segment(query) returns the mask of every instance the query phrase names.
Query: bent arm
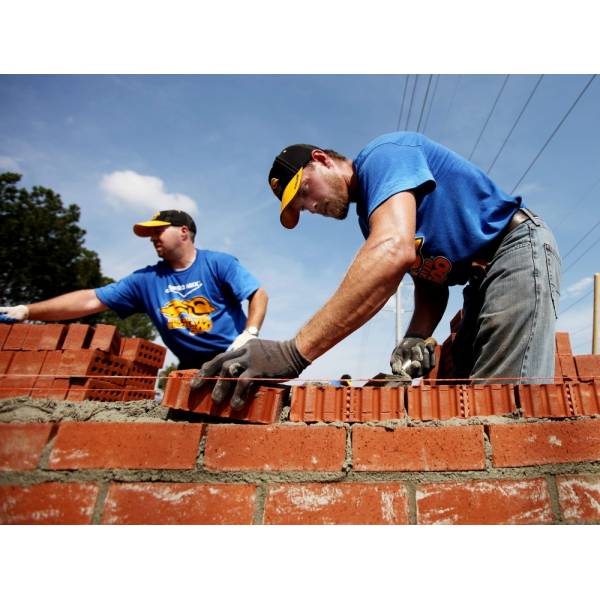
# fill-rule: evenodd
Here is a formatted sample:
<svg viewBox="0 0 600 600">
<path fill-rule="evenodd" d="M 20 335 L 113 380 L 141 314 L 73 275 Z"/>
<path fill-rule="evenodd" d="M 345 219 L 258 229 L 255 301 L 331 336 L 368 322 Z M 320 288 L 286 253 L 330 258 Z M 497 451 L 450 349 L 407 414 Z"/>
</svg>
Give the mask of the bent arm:
<svg viewBox="0 0 600 600">
<path fill-rule="evenodd" d="M 415 261 L 415 236 L 416 202 L 413 193 L 406 191 L 394 195 L 378 207 L 370 216 L 370 235 L 359 251 L 336 292 L 318 312 L 301 328 L 296 337 L 296 345 L 301 354 L 309 360 L 313 361 L 372 318 L 384 305 L 397 288 L 402 278 Z"/>
<path fill-rule="evenodd" d="M 415 277 L 414 278 L 414 311 L 406 333 L 406 337 L 419 337 L 425 339 L 431 336 L 439 323 L 445 311 L 447 305 L 449 294 L 448 286 L 431 282 Z"/>
<path fill-rule="evenodd" d="M 260 330 L 264 320 L 266 313 L 268 301 L 268 296 L 266 292 L 263 288 L 258 288 L 248 299 L 249 302 L 248 307 L 248 315 L 246 324 L 246 328 L 253 326 Z"/>
<path fill-rule="evenodd" d="M 29 314 L 28 318 L 32 320 L 51 321 L 72 319 L 81 317 L 100 312 L 109 308 L 99 300 L 94 289 L 85 289 L 72 292 L 43 301 L 28 305 Z"/>
</svg>

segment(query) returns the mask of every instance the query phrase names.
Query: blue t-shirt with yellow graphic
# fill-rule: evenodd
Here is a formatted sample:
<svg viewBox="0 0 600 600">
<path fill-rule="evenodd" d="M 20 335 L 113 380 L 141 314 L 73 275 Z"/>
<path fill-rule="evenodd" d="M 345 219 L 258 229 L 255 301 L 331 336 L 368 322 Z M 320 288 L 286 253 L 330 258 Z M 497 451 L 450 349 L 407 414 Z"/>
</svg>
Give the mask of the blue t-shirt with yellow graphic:
<svg viewBox="0 0 600 600">
<path fill-rule="evenodd" d="M 394 194 L 412 189 L 417 199 L 416 230 L 417 261 L 411 270 L 413 276 L 448 285 L 465 283 L 468 278 L 471 261 L 482 254 L 486 247 L 506 226 L 517 209 L 523 205 L 521 197 L 507 195 L 478 167 L 464 158 L 421 134 L 409 132 L 396 132 L 378 137 L 363 149 L 353 162 L 358 179 L 357 212 L 361 229 L 365 239 L 369 234 L 369 217 L 374 210 Z"/>
<path fill-rule="evenodd" d="M 143 268 L 116 282 L 94 290 L 100 301 L 110 307 L 122 318 L 138 313 L 147 313 L 167 347 L 185 364 L 200 364 L 226 349 L 246 325 L 246 317 L 240 304 L 260 287 L 258 280 L 243 267 L 235 257 L 224 253 L 198 249 L 194 264 L 184 270 L 174 271 L 165 260 Z"/>
</svg>

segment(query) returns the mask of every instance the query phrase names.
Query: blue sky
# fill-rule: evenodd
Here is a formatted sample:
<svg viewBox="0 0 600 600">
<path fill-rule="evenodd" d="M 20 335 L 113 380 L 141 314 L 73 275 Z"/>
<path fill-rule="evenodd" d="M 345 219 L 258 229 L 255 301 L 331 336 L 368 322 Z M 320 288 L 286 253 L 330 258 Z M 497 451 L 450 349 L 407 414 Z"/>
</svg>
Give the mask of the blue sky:
<svg viewBox="0 0 600 600">
<path fill-rule="evenodd" d="M 398 127 L 415 130 L 420 120 L 426 134 L 488 169 L 537 82 L 538 75 L 442 75 L 431 79 L 427 101 L 423 109 L 429 75 L 419 75 L 410 114 L 408 110 L 415 78 L 411 75 L 405 96 L 406 75 L 346 75 L 52 76 L 0 76 L 0 169 L 23 173 L 23 186 L 45 185 L 60 193 L 64 202 L 81 206 L 81 226 L 87 231 L 86 246 L 99 254 L 104 274 L 117 278 L 156 260 L 150 244 L 132 235 L 131 225 L 162 208 L 180 207 L 192 213 L 199 227 L 198 246 L 235 254 L 261 281 L 272 299 L 262 335 L 272 339 L 289 339 L 335 290 L 362 241 L 353 211 L 344 222 L 304 214 L 299 228 L 287 232 L 278 223 L 278 206 L 265 181 L 273 156 L 288 144 L 302 142 L 334 148 L 352 158 L 372 138 Z M 544 217 L 553 229 L 564 256 L 600 219 L 600 111 L 600 79 L 594 80 L 517 189 L 529 207 Z M 590 79 L 590 75 L 545 75 L 490 173 L 506 191 L 510 192 Z M 349 371 L 356 379 L 387 370 L 395 338 L 393 301 L 374 319 L 321 358 L 304 373 L 309 378 L 332 378 Z M 591 344 L 592 278 L 598 267 L 600 225 L 563 261 L 562 310 L 582 299 L 559 318 L 558 329 L 570 332 L 575 353 L 589 353 Z M 454 288 L 446 315 L 435 334 L 441 343 L 449 333 L 448 321 L 460 307 L 460 288 Z M 403 290 L 403 307 L 411 309 L 411 287 Z M 490 118 L 491 109 L 504 83 L 504 89 Z"/>
</svg>

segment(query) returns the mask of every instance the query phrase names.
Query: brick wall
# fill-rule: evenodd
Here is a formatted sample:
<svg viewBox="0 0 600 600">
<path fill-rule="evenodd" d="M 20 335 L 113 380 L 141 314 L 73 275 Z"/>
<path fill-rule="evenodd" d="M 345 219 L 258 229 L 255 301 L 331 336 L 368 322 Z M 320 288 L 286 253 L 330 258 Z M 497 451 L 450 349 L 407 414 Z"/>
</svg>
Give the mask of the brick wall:
<svg viewBox="0 0 600 600">
<path fill-rule="evenodd" d="M 63 523 L 132 524 L 136 523 L 225 524 L 431 524 L 435 523 L 494 524 L 600 523 L 600 372 L 593 361 L 575 359 L 572 375 L 545 386 L 493 386 L 453 385 L 435 382 L 413 388 L 339 388 L 307 386 L 259 388 L 253 398 L 259 408 L 235 412 L 206 402 L 211 390 L 189 391 L 189 372 L 172 373 L 163 404 L 146 400 L 123 402 L 90 401 L 68 402 L 27 396 L 0 400 L 0 522 L 5 523 Z M 576 371 L 580 362 L 585 376 Z"/>
</svg>

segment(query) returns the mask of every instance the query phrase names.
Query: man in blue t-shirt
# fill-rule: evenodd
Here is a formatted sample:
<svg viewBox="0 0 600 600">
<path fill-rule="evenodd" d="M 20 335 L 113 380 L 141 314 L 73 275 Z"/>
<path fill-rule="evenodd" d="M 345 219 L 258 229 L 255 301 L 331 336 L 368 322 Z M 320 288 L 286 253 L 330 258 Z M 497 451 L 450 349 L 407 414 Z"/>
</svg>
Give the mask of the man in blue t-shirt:
<svg viewBox="0 0 600 600">
<path fill-rule="evenodd" d="M 150 238 L 161 261 L 154 265 L 138 270 L 119 281 L 97 289 L 80 290 L 26 306 L 0 308 L 11 319 L 60 320 L 77 318 L 112 308 L 122 319 L 137 312 L 148 314 L 165 344 L 180 361 L 179 369 L 197 368 L 226 349 L 236 350 L 249 340 L 257 337 L 265 316 L 268 297 L 256 278 L 243 267 L 236 258 L 228 254 L 197 249 L 194 244 L 196 226 L 189 214 L 176 210 L 166 210 L 158 213 L 149 221 L 136 224 L 133 229 L 137 236 Z M 241 303 L 248 298 L 248 317 L 244 313 Z"/>
<path fill-rule="evenodd" d="M 287 229 L 297 226 L 302 210 L 344 220 L 353 203 L 365 240 L 334 296 L 300 329 L 294 339 L 283 342 L 253 340 L 240 350 L 217 357 L 200 371 L 197 386 L 203 378 L 219 372 L 241 377 L 231 403 L 242 403 L 248 390 L 247 377 L 297 377 L 305 367 L 374 316 L 396 290 L 404 275 L 410 273 L 415 283 L 415 309 L 403 341 L 392 352 L 390 363 L 395 374 L 425 375 L 434 364 L 433 347 L 425 342 L 439 323 L 447 305 L 449 285 L 466 284 L 463 322 L 454 342 L 455 377 L 485 380 L 542 382 L 552 377 L 554 369 L 554 330 L 558 306 L 560 282 L 560 260 L 555 239 L 543 221 L 525 207 L 521 197 L 506 194 L 476 166 L 445 147 L 416 132 L 397 132 L 380 136 L 367 145 L 353 161 L 335 152 L 304 144 L 289 146 L 276 157 L 269 175 L 269 184 L 281 203 L 280 221 Z M 222 381 L 212 393 L 219 402 L 232 384 Z"/>
</svg>

